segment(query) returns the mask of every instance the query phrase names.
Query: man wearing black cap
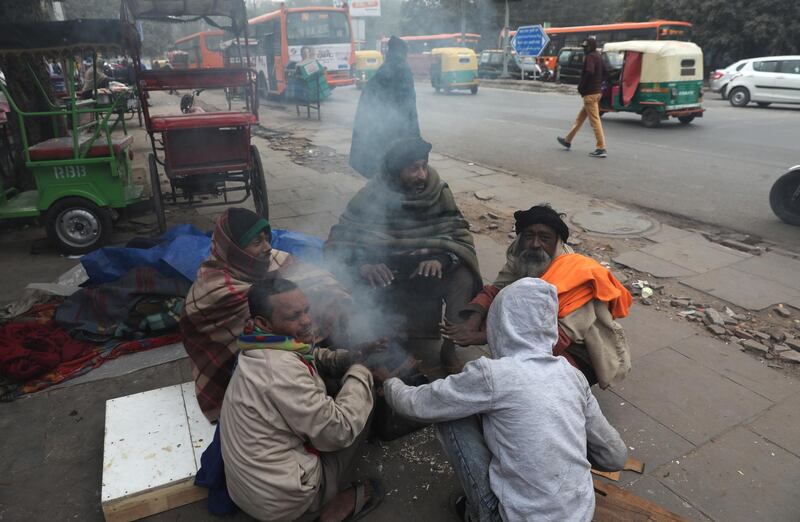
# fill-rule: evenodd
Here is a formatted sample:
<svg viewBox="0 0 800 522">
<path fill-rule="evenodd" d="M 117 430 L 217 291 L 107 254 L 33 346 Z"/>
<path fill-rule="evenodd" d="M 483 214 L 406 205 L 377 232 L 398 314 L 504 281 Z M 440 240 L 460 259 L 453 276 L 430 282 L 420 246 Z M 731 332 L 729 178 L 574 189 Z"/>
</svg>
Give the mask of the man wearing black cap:
<svg viewBox="0 0 800 522">
<path fill-rule="evenodd" d="M 604 67 L 601 56 L 597 49 L 597 42 L 594 36 L 590 36 L 582 44 L 585 55 L 581 78 L 578 87 L 578 91 L 583 101 L 583 106 L 579 112 L 572 128 L 565 138 L 557 137 L 558 142 L 568 150 L 571 148 L 571 143 L 588 116 L 596 138 L 596 149 L 588 155 L 593 157 L 602 158 L 607 157 L 604 134 L 600 117 L 599 104 L 602 94 L 602 83 L 604 75 Z"/>
<path fill-rule="evenodd" d="M 452 322 L 460 322 L 459 313 L 480 288 L 481 277 L 473 241 L 468 224 L 457 207 L 452 193 L 433 168 L 427 165 L 431 145 L 419 137 L 396 140 L 383 158 L 381 174 L 373 178 L 350 201 L 338 224 L 332 227 L 325 249 L 327 258 L 337 261 L 356 287 L 366 284 L 372 288 L 401 293 L 410 299 L 412 306 L 418 308 L 421 301 L 439 300 L 434 326 L 441 316 L 441 301 L 446 305 L 445 316 Z M 442 364 L 450 371 L 459 370 L 452 342 L 442 346 Z M 412 329 L 419 325 L 409 324 Z"/>
<path fill-rule="evenodd" d="M 491 286 L 487 284 L 462 312 L 467 320 L 456 325 L 445 322 L 442 328 L 443 335 L 459 345 L 486 344 L 485 318 L 494 299 L 501 289 L 520 279 L 527 277 L 541 278 L 557 287 L 559 300 L 559 342 L 553 349 L 553 353 L 564 357 L 585 375 L 590 384 L 598 383 L 603 388 L 622 380 L 630 369 L 630 355 L 624 332 L 615 319 L 626 316 L 631 302 L 631 295 L 616 279 L 609 270 L 591 258 L 575 253 L 566 243 L 569 236 L 569 228 L 559 213 L 545 203 L 514 213 L 516 238 L 506 251 L 506 263 Z"/>
<path fill-rule="evenodd" d="M 394 35 L 388 43 L 385 61 L 366 85 L 361 95 L 356 113 L 353 129 L 349 162 L 353 169 L 368 179 L 380 174 L 382 158 L 394 140 L 407 137 L 420 137 L 413 76 L 406 60 L 407 48 L 406 43 Z"/>
</svg>

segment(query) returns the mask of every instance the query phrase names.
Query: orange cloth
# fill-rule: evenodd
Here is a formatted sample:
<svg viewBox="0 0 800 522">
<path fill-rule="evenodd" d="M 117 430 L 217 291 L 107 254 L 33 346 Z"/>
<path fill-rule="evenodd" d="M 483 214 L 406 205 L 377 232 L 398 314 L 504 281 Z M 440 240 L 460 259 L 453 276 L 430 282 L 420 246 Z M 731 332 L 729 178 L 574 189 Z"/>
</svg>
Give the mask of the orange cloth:
<svg viewBox="0 0 800 522">
<path fill-rule="evenodd" d="M 575 311 L 593 299 L 608 303 L 610 312 L 615 319 L 627 316 L 629 308 L 632 303 L 632 297 L 629 291 L 612 275 L 610 271 L 593 259 L 579 254 L 565 254 L 556 258 L 541 278 L 557 287 L 559 306 L 558 318 L 562 318 Z"/>
</svg>

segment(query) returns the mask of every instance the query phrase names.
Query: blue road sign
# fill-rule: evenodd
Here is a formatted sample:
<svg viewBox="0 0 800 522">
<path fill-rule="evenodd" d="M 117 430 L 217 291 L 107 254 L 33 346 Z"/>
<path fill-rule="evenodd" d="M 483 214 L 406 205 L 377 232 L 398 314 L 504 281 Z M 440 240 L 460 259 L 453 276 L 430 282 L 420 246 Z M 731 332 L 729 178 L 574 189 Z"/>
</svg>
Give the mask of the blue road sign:
<svg viewBox="0 0 800 522">
<path fill-rule="evenodd" d="M 549 38 L 541 25 L 534 25 L 519 27 L 513 40 L 513 46 L 518 56 L 531 56 L 538 57 L 542 52 L 549 42 Z"/>
</svg>

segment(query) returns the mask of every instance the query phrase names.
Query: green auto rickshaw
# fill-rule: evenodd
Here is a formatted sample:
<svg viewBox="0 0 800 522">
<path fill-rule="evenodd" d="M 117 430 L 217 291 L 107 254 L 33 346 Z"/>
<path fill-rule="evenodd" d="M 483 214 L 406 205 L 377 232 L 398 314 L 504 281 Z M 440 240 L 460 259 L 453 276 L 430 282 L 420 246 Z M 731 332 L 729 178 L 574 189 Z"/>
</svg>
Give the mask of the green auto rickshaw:
<svg viewBox="0 0 800 522">
<path fill-rule="evenodd" d="M 354 70 L 355 83 L 357 88 L 360 89 L 373 77 L 384 61 L 382 54 L 378 51 L 374 50 L 355 51 L 356 60 Z"/>
<path fill-rule="evenodd" d="M 47 59 L 60 62 L 67 78 L 74 78 L 76 58 L 88 50 L 93 51 L 92 67 L 97 78 L 97 50 L 112 54 L 131 52 L 137 62 L 140 39 L 134 26 L 117 20 L 77 20 L 6 24 L 0 25 L 0 55 L 16 55 L 28 65 L 29 72 L 43 99 L 47 99 L 49 109 L 42 111 L 25 111 L 15 100 L 4 83 L 0 80 L 0 88 L 12 110 L 11 117 L 17 117 L 25 165 L 33 175 L 36 189 L 21 191 L 13 187 L 0 186 L 0 219 L 44 218 L 48 238 L 63 254 L 84 254 L 101 246 L 110 239 L 114 220 L 124 208 L 142 199 L 144 186 L 133 183 L 131 136 L 112 136 L 111 119 L 126 108 L 127 99 L 123 96 L 112 98 L 104 104 L 98 102 L 98 84 L 78 95 L 74 82 L 66 82 L 67 96 L 59 100 L 49 99 L 35 72 L 40 61 Z M 50 120 L 55 137 L 31 144 L 26 124 L 36 118 Z"/>
<path fill-rule="evenodd" d="M 704 110 L 702 106 L 703 52 L 695 43 L 677 41 L 628 41 L 605 44 L 603 48 L 603 60 L 608 70 L 608 81 L 600 102 L 601 115 L 608 112 L 632 112 L 641 115 L 644 126 L 650 128 L 659 126 L 661 122 L 671 117 L 677 118 L 682 124 L 688 124 L 698 117 L 702 117 Z"/>
<path fill-rule="evenodd" d="M 479 85 L 478 74 L 478 64 L 477 57 L 474 51 L 468 48 L 458 47 L 451 48 L 434 48 L 431 52 L 432 60 L 430 70 L 431 85 L 438 93 L 441 89 L 448 93 L 454 90 L 468 90 L 473 94 L 477 94 Z"/>
</svg>

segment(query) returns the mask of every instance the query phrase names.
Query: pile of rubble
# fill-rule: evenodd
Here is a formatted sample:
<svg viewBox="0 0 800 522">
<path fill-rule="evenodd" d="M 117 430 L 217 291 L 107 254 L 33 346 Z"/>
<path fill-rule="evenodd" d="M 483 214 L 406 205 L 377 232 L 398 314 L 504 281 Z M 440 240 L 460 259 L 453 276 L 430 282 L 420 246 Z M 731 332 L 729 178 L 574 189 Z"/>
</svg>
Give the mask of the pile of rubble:
<svg viewBox="0 0 800 522">
<path fill-rule="evenodd" d="M 641 304 L 658 308 L 670 308 L 686 320 L 703 324 L 709 332 L 726 343 L 739 343 L 744 351 L 749 351 L 767 360 L 800 364 L 800 321 L 794 319 L 794 326 L 786 328 L 765 322 L 750 314 L 738 313 L 726 306 L 720 311 L 709 305 L 697 302 L 687 296 L 664 295 L 664 285 L 653 284 L 645 280 L 632 280 L 627 285 L 632 294 L 638 297 Z M 790 320 L 793 315 L 791 309 L 783 305 L 777 305 L 770 311 L 783 320 Z"/>
</svg>

